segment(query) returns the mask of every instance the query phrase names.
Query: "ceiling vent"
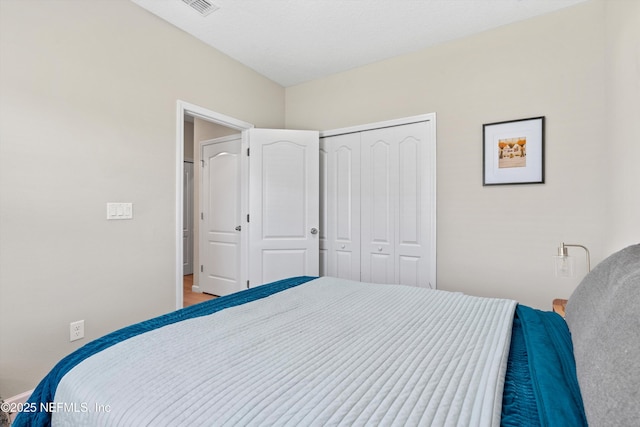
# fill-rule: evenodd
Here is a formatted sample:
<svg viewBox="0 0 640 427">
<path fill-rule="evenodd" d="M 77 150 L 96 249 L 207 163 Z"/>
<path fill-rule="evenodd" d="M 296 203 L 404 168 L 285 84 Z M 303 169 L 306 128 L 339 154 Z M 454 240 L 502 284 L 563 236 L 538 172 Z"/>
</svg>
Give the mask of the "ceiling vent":
<svg viewBox="0 0 640 427">
<path fill-rule="evenodd" d="M 202 16 L 206 16 L 220 8 L 212 2 L 207 0 L 182 0 L 182 2 L 188 5 L 195 10 Z"/>
</svg>

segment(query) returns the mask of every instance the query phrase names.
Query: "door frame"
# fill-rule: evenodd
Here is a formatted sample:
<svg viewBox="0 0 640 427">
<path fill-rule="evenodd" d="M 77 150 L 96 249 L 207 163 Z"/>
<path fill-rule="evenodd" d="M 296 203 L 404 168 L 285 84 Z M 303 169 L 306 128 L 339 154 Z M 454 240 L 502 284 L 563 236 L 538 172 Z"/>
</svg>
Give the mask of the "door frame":
<svg viewBox="0 0 640 427">
<path fill-rule="evenodd" d="M 176 115 L 176 170 L 175 168 L 176 183 L 175 192 L 176 196 L 175 203 L 175 275 L 176 297 L 176 309 L 183 309 L 183 276 L 182 271 L 183 259 L 183 242 L 182 238 L 183 220 L 183 173 L 184 151 L 184 118 L 185 114 L 192 116 L 236 130 L 242 134 L 243 143 L 246 139 L 246 130 L 253 128 L 254 125 L 232 117 L 181 100 L 177 100 Z"/>
</svg>

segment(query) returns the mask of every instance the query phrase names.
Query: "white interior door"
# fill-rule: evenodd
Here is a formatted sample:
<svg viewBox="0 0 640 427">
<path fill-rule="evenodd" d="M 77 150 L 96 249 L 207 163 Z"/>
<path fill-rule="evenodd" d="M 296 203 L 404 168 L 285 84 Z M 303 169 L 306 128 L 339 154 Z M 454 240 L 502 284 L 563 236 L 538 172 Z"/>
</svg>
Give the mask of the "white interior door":
<svg viewBox="0 0 640 427">
<path fill-rule="evenodd" d="M 185 161 L 183 167 L 183 252 L 183 275 L 188 275 L 193 273 L 193 209 L 194 205 L 193 182 L 194 173 L 193 168 L 193 163 Z"/>
<path fill-rule="evenodd" d="M 255 286 L 292 276 L 310 275 L 316 277 L 319 273 L 319 133 L 315 131 L 305 131 L 262 129 L 251 129 L 246 132 L 250 148 L 249 165 L 249 211 L 250 215 L 249 232 L 249 274 L 250 286 Z"/>
<path fill-rule="evenodd" d="M 242 139 L 239 135 L 203 142 L 201 147 L 202 170 L 201 191 L 200 252 L 200 267 L 199 286 L 202 292 L 221 296 L 236 292 L 246 288 L 241 281 L 241 230 L 240 226 L 242 217 L 241 202 L 243 196 L 241 159 Z"/>
</svg>

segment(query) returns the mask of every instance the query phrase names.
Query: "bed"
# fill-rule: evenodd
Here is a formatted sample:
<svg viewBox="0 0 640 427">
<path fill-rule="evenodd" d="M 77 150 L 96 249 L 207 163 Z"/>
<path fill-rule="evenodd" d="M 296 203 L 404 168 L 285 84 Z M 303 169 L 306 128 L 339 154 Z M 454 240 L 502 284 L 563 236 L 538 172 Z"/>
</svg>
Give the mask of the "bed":
<svg viewBox="0 0 640 427">
<path fill-rule="evenodd" d="M 14 426 L 183 425 L 401 425 L 522 426 L 638 425 L 639 334 L 640 244 L 612 255 L 583 280 L 567 304 L 567 321 L 554 313 L 532 309 L 510 300 L 474 297 L 458 293 L 394 285 L 369 284 L 332 278 L 294 277 L 199 304 L 125 328 L 91 342 L 65 358 L 42 380 L 15 421 Z M 621 297 L 631 303 L 629 309 L 607 303 Z"/>
</svg>

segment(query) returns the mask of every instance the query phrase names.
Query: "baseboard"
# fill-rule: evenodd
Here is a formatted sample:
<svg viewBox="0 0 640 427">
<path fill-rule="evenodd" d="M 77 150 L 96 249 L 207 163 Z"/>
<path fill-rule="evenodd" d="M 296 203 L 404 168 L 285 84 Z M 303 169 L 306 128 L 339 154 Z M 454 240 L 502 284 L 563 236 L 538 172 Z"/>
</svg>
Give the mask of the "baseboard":
<svg viewBox="0 0 640 427">
<path fill-rule="evenodd" d="M 198 293 L 202 293 L 202 291 L 201 291 L 199 286 L 197 285 L 192 285 L 191 289 L 192 291 L 193 292 Z"/>
</svg>

